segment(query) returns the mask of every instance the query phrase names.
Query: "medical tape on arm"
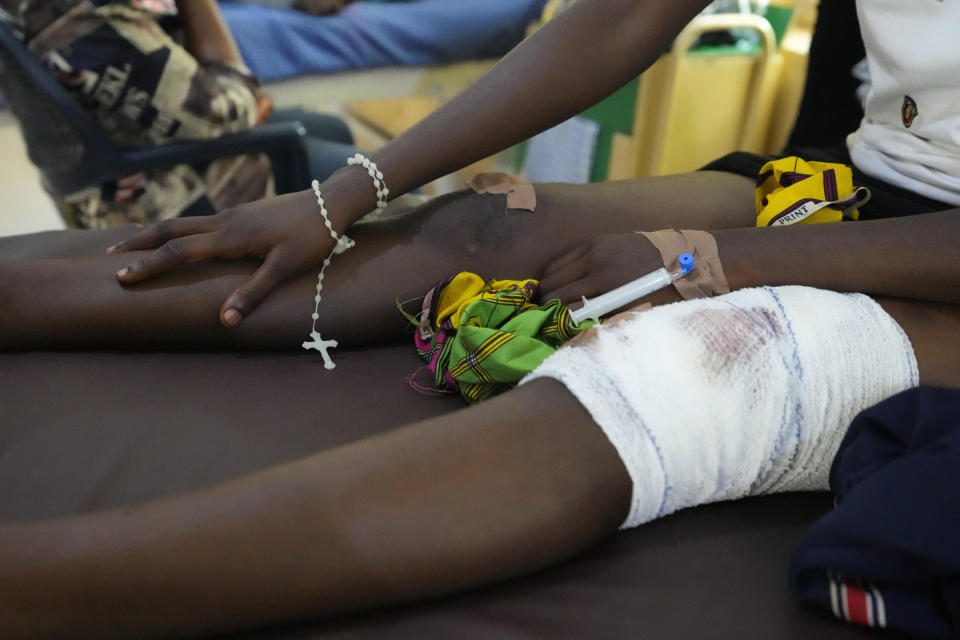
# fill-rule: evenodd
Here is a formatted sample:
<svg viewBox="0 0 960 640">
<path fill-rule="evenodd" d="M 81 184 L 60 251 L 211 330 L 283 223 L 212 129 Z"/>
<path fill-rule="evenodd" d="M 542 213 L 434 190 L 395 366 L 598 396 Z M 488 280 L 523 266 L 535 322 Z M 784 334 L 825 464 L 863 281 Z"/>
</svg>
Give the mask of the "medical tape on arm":
<svg viewBox="0 0 960 640">
<path fill-rule="evenodd" d="M 477 194 L 507 194 L 507 209 L 518 209 L 532 212 L 536 210 L 537 202 L 534 186 L 525 180 L 504 173 L 494 172 L 476 174 L 466 185 Z"/>
<path fill-rule="evenodd" d="M 705 231 L 668 229 L 652 232 L 639 232 L 653 244 L 660 254 L 665 267 L 669 272 L 679 269 L 679 256 L 685 253 L 693 254 L 696 268 L 685 276 L 674 281 L 673 285 L 681 296 L 685 300 L 715 296 L 729 293 L 730 289 L 722 266 L 716 241 L 713 235 Z"/>
</svg>

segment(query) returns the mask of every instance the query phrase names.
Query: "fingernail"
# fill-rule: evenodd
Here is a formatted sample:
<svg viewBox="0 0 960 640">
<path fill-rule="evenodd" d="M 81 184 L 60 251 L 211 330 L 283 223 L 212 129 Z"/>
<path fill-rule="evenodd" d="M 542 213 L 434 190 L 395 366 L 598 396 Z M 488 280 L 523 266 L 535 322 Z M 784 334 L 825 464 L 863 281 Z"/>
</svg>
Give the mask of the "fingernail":
<svg viewBox="0 0 960 640">
<path fill-rule="evenodd" d="M 113 253 L 116 249 L 118 245 L 112 245 L 106 249 L 106 253 L 109 254 Z"/>
<path fill-rule="evenodd" d="M 126 276 L 130 273 L 130 269 L 129 267 L 125 267 L 117 272 L 117 277 L 122 278 Z"/>
<path fill-rule="evenodd" d="M 237 324 L 242 318 L 241 314 L 235 309 L 231 308 L 224 313 L 224 321 L 227 326 L 233 326 Z"/>
</svg>

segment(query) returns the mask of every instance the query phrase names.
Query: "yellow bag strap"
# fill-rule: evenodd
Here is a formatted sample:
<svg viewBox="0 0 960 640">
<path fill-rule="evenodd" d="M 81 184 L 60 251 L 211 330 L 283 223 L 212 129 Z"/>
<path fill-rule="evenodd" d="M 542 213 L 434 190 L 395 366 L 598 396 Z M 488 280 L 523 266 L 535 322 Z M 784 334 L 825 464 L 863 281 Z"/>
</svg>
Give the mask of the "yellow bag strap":
<svg viewBox="0 0 960 640">
<path fill-rule="evenodd" d="M 845 216 L 855 220 L 859 217 L 859 208 L 870 199 L 870 191 L 866 187 L 854 187 L 851 167 L 842 164 L 806 161 L 796 155 L 765 163 L 758 176 L 755 197 L 758 215 L 757 226 L 782 226 L 800 223 L 838 222 Z"/>
</svg>

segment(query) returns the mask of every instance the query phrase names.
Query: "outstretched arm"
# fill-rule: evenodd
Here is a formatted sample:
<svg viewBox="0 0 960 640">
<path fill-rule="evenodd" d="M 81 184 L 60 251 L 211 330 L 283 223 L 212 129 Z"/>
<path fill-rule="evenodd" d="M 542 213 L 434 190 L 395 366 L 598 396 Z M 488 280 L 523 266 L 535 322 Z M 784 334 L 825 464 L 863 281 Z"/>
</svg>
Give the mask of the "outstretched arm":
<svg viewBox="0 0 960 640">
<path fill-rule="evenodd" d="M 704 0 L 583 0 L 511 52 L 486 75 L 458 97 L 374 155 L 393 197 L 512 145 L 570 117 L 614 91 L 650 65 L 686 23 L 708 3 Z M 136 283 L 178 264 L 214 257 L 231 258 L 250 256 L 264 260 L 262 268 L 228 297 L 221 310 L 221 321 L 230 326 L 251 313 L 281 282 L 318 264 L 329 254 L 334 244 L 321 220 L 313 193 L 308 191 L 282 199 L 269 200 L 212 218 L 181 220 L 149 229 L 115 248 L 120 251 L 163 248 L 133 263 L 120 278 L 123 283 Z M 336 229 L 341 232 L 376 206 L 372 181 L 357 167 L 337 172 L 321 186 Z"/>
<path fill-rule="evenodd" d="M 722 258 L 738 276 L 730 285 L 739 288 L 750 286 L 798 284 L 845 292 L 860 292 L 875 296 L 887 296 L 922 301 L 960 304 L 960 253 L 955 249 L 960 238 L 960 208 L 937 213 L 890 219 L 838 224 L 802 225 L 781 229 L 752 228 L 720 231 L 717 236 Z"/>
<path fill-rule="evenodd" d="M 651 65 L 688 21 L 708 3 L 701 0 L 582 0 L 506 56 L 494 69 L 440 110 L 380 150 L 375 157 L 394 188 L 402 193 L 506 148 L 563 121 L 603 99 Z"/>
<path fill-rule="evenodd" d="M 792 284 L 934 302 L 960 303 L 960 259 L 952 248 L 960 239 L 960 210 L 888 220 L 769 229 L 739 228 L 752 218 L 752 181 L 732 174 L 702 173 L 588 185 L 538 185 L 537 213 L 504 215 L 503 203 L 494 196 L 463 195 L 441 198 L 407 214 L 355 229 L 359 248 L 339 257 L 328 275 L 318 324 L 345 346 L 399 340 L 404 334 L 394 300 L 421 295 L 439 280 L 462 269 L 500 278 L 541 277 L 541 298 L 573 302 L 602 293 L 662 266 L 660 255 L 637 230 L 651 231 L 667 227 L 704 228 L 716 236 L 728 280 L 732 288 Z M 290 281 L 244 326 L 226 331 L 216 319 L 220 301 L 258 266 L 253 261 L 213 262 L 188 266 L 133 288 L 120 288 L 109 276 L 124 264 L 124 255 L 58 260 L 0 262 L 0 349 L 103 347 L 200 347 L 293 348 L 307 335 L 316 279 L 312 274 Z M 77 255 L 66 250 L 79 241 L 69 232 L 48 239 L 61 248 L 49 257 Z M 657 303 L 675 301 L 677 295 L 668 288 L 650 298 Z M 7 256 L 31 256 L 16 251 L 17 239 L 7 241 Z M 99 251 L 117 235 L 112 232 L 90 251 Z M 101 232 L 83 232 L 85 242 L 102 238 Z"/>
<path fill-rule="evenodd" d="M 936 213 L 891 219 L 837 224 L 798 225 L 778 228 L 739 228 L 713 231 L 731 290 L 758 286 L 803 285 L 843 292 L 856 292 L 921 301 L 960 304 L 960 257 L 955 248 L 960 239 L 960 208 Z M 601 294 L 657 268 L 656 253 L 644 236 L 632 233 L 602 236 L 554 261 L 545 268 L 540 292 L 545 299 L 559 298 L 569 303 Z M 657 296 L 656 301 L 667 301 L 674 295 L 670 289 Z"/>
</svg>

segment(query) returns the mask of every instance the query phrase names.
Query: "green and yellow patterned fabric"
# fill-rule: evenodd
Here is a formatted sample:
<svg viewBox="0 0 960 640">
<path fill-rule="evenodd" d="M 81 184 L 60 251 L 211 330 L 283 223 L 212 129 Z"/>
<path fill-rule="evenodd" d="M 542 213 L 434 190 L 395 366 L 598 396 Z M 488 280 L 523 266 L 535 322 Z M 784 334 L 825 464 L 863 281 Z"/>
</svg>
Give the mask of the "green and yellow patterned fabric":
<svg viewBox="0 0 960 640">
<path fill-rule="evenodd" d="M 566 342 L 594 323 L 588 321 L 576 327 L 570 318 L 567 307 L 557 299 L 538 306 L 533 301 L 539 281 L 485 280 L 475 274 L 463 272 L 437 285 L 425 298 L 415 338 L 418 351 L 433 376 L 432 384 L 438 389 L 459 392 L 467 402 L 474 404 L 511 388 Z"/>
</svg>

